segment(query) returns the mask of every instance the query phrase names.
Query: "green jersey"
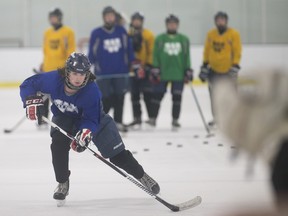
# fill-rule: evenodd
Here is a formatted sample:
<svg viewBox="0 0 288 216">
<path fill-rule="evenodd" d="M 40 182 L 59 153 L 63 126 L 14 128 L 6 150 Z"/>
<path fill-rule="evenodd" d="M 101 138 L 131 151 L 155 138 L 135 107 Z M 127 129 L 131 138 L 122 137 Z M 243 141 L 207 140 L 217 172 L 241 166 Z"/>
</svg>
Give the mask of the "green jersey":
<svg viewBox="0 0 288 216">
<path fill-rule="evenodd" d="M 153 67 L 159 67 L 161 72 L 161 80 L 168 81 L 184 81 L 184 76 L 186 69 L 191 69 L 190 58 L 190 46 L 189 39 L 185 36 L 181 34 L 170 35 L 165 33 L 160 35 L 156 38 L 155 43 L 153 54 Z"/>
</svg>

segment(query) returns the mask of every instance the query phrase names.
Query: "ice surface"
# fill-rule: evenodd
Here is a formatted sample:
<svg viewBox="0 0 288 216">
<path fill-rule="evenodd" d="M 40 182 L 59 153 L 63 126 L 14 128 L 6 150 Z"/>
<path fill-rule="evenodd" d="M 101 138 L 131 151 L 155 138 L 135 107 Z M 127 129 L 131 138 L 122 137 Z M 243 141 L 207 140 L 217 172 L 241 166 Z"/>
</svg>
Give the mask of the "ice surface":
<svg viewBox="0 0 288 216">
<path fill-rule="evenodd" d="M 206 133 L 188 85 L 184 91 L 180 121 L 182 128 L 177 132 L 171 132 L 171 94 L 166 94 L 161 107 L 157 128 L 153 131 L 145 129 L 130 132 L 123 138 L 128 149 L 135 152 L 135 156 L 149 174 L 158 181 L 161 187 L 161 193 L 160 197 L 169 202 L 177 204 L 188 200 L 198 195 L 202 196 L 202 205 L 179 213 L 171 213 L 169 210 L 107 166 L 87 152 L 80 153 L 70 152 L 70 168 L 72 172 L 70 180 L 70 194 L 64 207 L 58 208 L 52 197 L 56 184 L 52 167 L 50 151 L 50 139 L 48 130 L 41 131 L 37 130 L 34 123 L 27 120 L 14 132 L 10 134 L 0 133 L 0 216 L 26 215 L 33 216 L 51 215 L 56 216 L 101 215 L 114 216 L 118 215 L 129 216 L 145 215 L 154 216 L 164 216 L 174 214 L 181 215 L 210 216 L 221 215 L 232 209 L 246 209 L 258 206 L 272 207 L 272 196 L 269 185 L 269 173 L 264 164 L 258 161 L 255 165 L 255 172 L 254 177 L 249 179 L 245 178 L 246 162 L 246 156 L 242 155 L 233 163 L 228 159 L 232 151 L 231 144 L 222 137 L 218 131 L 214 131 L 217 135 L 211 138 L 205 138 Z M 11 127 L 24 115 L 18 89 L 0 89 L 1 130 Z M 211 119 L 209 97 L 206 85 L 195 89 L 207 121 Z M 125 106 L 125 122 L 128 123 L 132 118 L 130 95 L 127 95 Z M 218 147 L 219 143 L 223 143 L 224 147 Z M 146 112 L 142 118 L 146 119 Z M 200 138 L 193 138 L 196 134 Z M 209 144 L 202 144 L 207 140 Z M 173 145 L 166 145 L 169 141 Z M 176 147 L 181 143 L 183 147 Z"/>
</svg>

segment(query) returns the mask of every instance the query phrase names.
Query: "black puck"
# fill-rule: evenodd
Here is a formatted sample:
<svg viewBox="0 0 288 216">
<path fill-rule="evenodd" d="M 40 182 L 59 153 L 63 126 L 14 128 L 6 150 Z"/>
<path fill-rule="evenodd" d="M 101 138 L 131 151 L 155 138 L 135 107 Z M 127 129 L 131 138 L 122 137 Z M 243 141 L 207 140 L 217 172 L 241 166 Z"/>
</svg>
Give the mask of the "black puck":
<svg viewBox="0 0 288 216">
<path fill-rule="evenodd" d="M 137 154 L 137 151 L 132 151 L 132 154 Z"/>
<path fill-rule="evenodd" d="M 218 146 L 221 147 L 224 145 L 220 143 L 219 142 Z"/>
<path fill-rule="evenodd" d="M 167 142 L 166 145 L 172 145 L 172 143 L 171 142 Z"/>
<path fill-rule="evenodd" d="M 146 152 L 150 150 L 148 148 L 144 148 L 144 149 L 142 150 Z"/>
<path fill-rule="evenodd" d="M 194 135 L 194 138 L 199 138 L 199 135 Z"/>
<path fill-rule="evenodd" d="M 184 146 L 182 144 L 178 144 L 177 147 L 179 148 Z"/>
<path fill-rule="evenodd" d="M 203 144 L 208 144 L 209 142 L 208 141 L 204 141 Z"/>
</svg>

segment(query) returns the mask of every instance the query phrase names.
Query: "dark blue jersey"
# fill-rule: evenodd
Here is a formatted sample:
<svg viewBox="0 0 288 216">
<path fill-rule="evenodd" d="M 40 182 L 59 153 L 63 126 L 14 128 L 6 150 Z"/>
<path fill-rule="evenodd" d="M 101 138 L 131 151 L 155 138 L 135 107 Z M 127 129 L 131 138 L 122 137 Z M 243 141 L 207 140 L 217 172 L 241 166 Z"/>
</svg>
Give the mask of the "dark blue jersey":
<svg viewBox="0 0 288 216">
<path fill-rule="evenodd" d="M 21 84 L 20 89 L 20 95 L 25 106 L 25 101 L 28 96 L 35 95 L 39 92 L 50 95 L 52 102 L 51 110 L 54 116 L 61 115 L 65 115 L 75 119 L 78 129 L 88 128 L 93 132 L 97 131 L 100 122 L 100 118 L 102 111 L 101 98 L 101 94 L 96 83 L 94 82 L 88 82 L 86 86 L 82 88 L 76 93 L 73 95 L 67 95 L 64 90 L 64 78 L 56 71 L 52 71 L 54 72 L 45 73 L 32 76 L 27 79 Z"/>
<path fill-rule="evenodd" d="M 130 63 L 134 60 L 134 53 L 131 41 L 126 31 L 123 27 L 119 26 L 115 26 L 113 30 L 109 31 L 106 30 L 102 27 L 94 29 L 91 34 L 90 39 L 89 47 L 89 51 L 88 55 L 89 59 L 94 66 L 95 75 L 100 76 L 107 76 L 107 77 L 115 75 L 128 75 Z"/>
</svg>

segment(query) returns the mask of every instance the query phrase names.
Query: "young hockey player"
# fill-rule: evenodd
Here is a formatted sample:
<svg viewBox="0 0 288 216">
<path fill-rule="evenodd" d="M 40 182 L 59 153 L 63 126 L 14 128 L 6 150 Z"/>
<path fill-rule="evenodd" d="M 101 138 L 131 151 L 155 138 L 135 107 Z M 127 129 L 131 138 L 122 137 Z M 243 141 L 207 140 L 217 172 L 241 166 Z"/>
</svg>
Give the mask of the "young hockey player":
<svg viewBox="0 0 288 216">
<path fill-rule="evenodd" d="M 167 85 L 170 81 L 172 85 L 171 89 L 173 105 L 172 108 L 172 126 L 175 130 L 180 127 L 178 120 L 180 115 L 182 95 L 183 88 L 185 83 L 191 82 L 193 78 L 193 72 L 191 68 L 190 61 L 190 46 L 189 39 L 185 35 L 178 33 L 179 20 L 177 16 L 171 14 L 166 18 L 166 22 L 167 32 L 160 35 L 156 38 L 154 47 L 153 58 L 153 69 L 151 70 L 150 77 L 151 81 L 155 83 L 153 89 L 153 93 L 151 103 L 151 117 L 147 123 L 153 126 L 157 125 L 156 124 L 156 120 L 160 106 L 160 103 L 166 91 Z"/>
<path fill-rule="evenodd" d="M 49 20 L 51 27 L 45 31 L 44 36 L 43 47 L 43 51 L 44 59 L 39 71 L 44 72 L 48 72 L 60 68 L 64 67 L 66 59 L 68 58 L 71 53 L 75 51 L 75 40 L 74 31 L 70 27 L 63 25 L 62 21 L 63 17 L 62 11 L 58 8 L 57 8 L 49 12 Z M 48 118 L 49 108 L 49 99 L 46 99 L 44 103 L 45 111 L 44 116 Z"/>
<path fill-rule="evenodd" d="M 228 15 L 223 12 L 218 12 L 215 16 L 215 22 L 216 28 L 210 30 L 207 34 L 204 51 L 204 59 L 200 71 L 199 77 L 204 83 L 207 79 L 209 82 L 209 89 L 212 109 L 212 113 L 215 120 L 215 114 L 213 104 L 213 87 L 216 81 L 220 79 L 229 79 L 236 84 L 238 73 L 240 69 L 241 49 L 241 42 L 239 33 L 235 29 L 228 27 Z M 214 120 L 209 123 L 210 127 L 216 124 Z"/>
<path fill-rule="evenodd" d="M 124 132 L 127 131 L 127 127 L 122 122 L 123 115 L 124 97 L 125 93 L 128 91 L 129 83 L 129 72 L 132 61 L 134 61 L 134 55 L 131 42 L 126 31 L 122 26 L 116 25 L 116 11 L 111 7 L 106 7 L 103 11 L 104 26 L 94 29 L 91 34 L 89 46 L 89 53 L 88 55 L 89 59 L 94 66 L 94 72 L 97 77 L 97 83 L 102 93 L 102 99 L 104 112 L 108 113 L 111 108 L 114 107 L 114 119 L 119 130 Z"/>
<path fill-rule="evenodd" d="M 28 119 L 41 121 L 41 115 L 43 112 L 43 100 L 41 96 L 37 96 L 37 92 L 40 92 L 51 95 L 53 116 L 52 121 L 71 134 L 75 135 L 78 142 L 72 141 L 55 129 L 51 129 L 51 134 L 52 142 L 51 146 L 53 167 L 58 184 L 53 197 L 57 200 L 64 200 L 69 192 L 69 180 L 70 174 L 69 165 L 69 153 L 70 147 L 77 152 L 83 152 L 92 139 L 104 158 L 108 158 L 114 164 L 127 172 L 137 179 L 149 190 L 156 194 L 161 190 L 158 183 L 145 173 L 142 167 L 132 155 L 129 150 L 126 150 L 117 128 L 112 118 L 103 112 L 101 100 L 101 94 L 97 85 L 94 81 L 95 77 L 90 71 L 91 64 L 86 56 L 80 53 L 72 53 L 67 60 L 65 67 L 52 72 L 35 75 L 25 80 L 20 87 L 20 94 L 26 110 L 26 114 Z"/>
<path fill-rule="evenodd" d="M 136 58 L 133 70 L 134 70 L 135 76 L 131 78 L 131 98 L 132 104 L 134 121 L 128 126 L 141 126 L 142 120 L 141 116 L 142 114 L 140 101 L 142 94 L 144 100 L 149 118 L 151 118 L 151 105 L 152 86 L 149 80 L 149 74 L 152 64 L 153 51 L 154 43 L 154 36 L 152 32 L 147 29 L 143 27 L 144 17 L 141 13 L 135 12 L 131 17 L 131 23 L 130 27 L 129 36 L 131 37 Z"/>
</svg>

